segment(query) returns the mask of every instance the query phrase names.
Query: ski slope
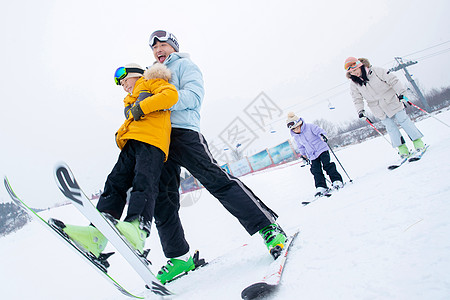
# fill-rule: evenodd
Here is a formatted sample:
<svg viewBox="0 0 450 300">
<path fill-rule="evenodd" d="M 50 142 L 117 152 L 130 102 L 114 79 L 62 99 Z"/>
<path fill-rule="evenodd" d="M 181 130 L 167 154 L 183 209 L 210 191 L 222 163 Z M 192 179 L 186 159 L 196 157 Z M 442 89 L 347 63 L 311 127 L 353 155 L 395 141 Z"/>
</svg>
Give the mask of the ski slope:
<svg viewBox="0 0 450 300">
<path fill-rule="evenodd" d="M 450 129 L 431 117 L 416 124 L 425 135 L 424 141 L 431 145 L 421 161 L 406 164 L 396 170 L 388 171 L 386 167 L 398 158 L 396 152 L 380 137 L 335 152 L 353 181 L 331 197 L 322 199 L 304 207 L 300 203 L 312 198 L 314 191 L 313 179 L 308 167 L 293 163 L 243 177 L 243 181 L 270 207 L 280 215 L 278 222 L 289 233 L 300 227 L 301 231 L 289 255 L 280 290 L 270 299 L 450 299 L 450 154 Z M 207 191 L 196 192 L 199 200 L 192 205 L 182 207 L 181 216 L 192 250 L 199 249 L 201 256 L 209 260 L 221 256 L 217 261 L 167 286 L 178 294 L 172 299 L 240 299 L 240 291 L 250 284 L 260 280 L 272 259 L 269 255 L 259 235 L 249 236 L 236 220 Z M 0 298 L 9 300 L 24 299 L 36 300 L 63 299 L 128 299 L 117 291 L 89 266 L 37 222 L 33 221 L 19 231 L 0 239 Z M 161 299 L 144 289 L 141 280 L 116 253 L 111 259 L 110 274 L 133 292 L 148 299 Z M 44 218 L 55 217 L 74 224 L 87 224 L 86 220 L 71 205 L 42 212 Z M 152 249 L 150 255 L 155 273 L 165 262 L 155 228 L 146 245 Z M 435 116 L 450 125 L 450 110 Z M 13 187 L 20 178 L 9 178 Z M 343 179 L 349 179 L 339 166 Z M 16 190 L 17 195 L 21 197 L 21 191 Z M 2 197 L 6 199 L 3 186 Z M 46 195 L 35 195 L 37 199 Z"/>
</svg>

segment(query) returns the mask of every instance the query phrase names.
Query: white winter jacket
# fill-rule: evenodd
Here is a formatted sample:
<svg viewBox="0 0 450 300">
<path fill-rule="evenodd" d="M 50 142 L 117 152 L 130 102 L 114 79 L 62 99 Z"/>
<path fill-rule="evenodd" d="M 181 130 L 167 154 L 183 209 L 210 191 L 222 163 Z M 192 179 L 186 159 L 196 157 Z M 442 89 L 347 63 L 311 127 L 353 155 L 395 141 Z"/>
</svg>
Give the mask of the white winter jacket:
<svg viewBox="0 0 450 300">
<path fill-rule="evenodd" d="M 404 109 L 403 104 L 399 101 L 398 96 L 405 94 L 406 90 L 405 86 L 401 83 L 397 77 L 383 68 L 370 66 L 370 64 L 362 61 L 367 72 L 367 76 L 369 80 L 366 84 L 361 86 L 351 80 L 350 89 L 352 98 L 357 112 L 364 110 L 364 105 L 363 98 L 374 115 L 374 116 L 382 120 L 386 118 L 386 116 L 390 118 L 400 111 Z"/>
</svg>

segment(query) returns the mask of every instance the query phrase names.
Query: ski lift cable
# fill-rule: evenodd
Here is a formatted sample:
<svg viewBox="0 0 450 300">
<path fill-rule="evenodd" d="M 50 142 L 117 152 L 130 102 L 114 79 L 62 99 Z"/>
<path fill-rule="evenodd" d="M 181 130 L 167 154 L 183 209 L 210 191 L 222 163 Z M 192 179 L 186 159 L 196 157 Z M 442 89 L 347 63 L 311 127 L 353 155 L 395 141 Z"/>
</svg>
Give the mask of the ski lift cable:
<svg viewBox="0 0 450 300">
<path fill-rule="evenodd" d="M 304 99 L 301 103 L 297 103 L 290 106 L 287 106 L 285 109 L 287 110 L 299 105 L 303 105 L 307 102 L 312 100 L 332 90 L 342 86 L 348 84 L 348 82 L 345 82 L 330 88 L 319 93 L 308 97 Z M 323 101 L 322 99 L 319 103 L 315 103 L 312 105 L 316 105 L 326 100 L 325 98 Z M 330 96 L 334 96 L 343 93 L 341 92 L 337 93 Z"/>
<path fill-rule="evenodd" d="M 403 55 L 403 57 L 407 57 L 424 51 L 437 47 L 443 45 L 447 43 L 450 43 L 450 40 L 443 42 L 439 44 L 432 46 L 429 47 L 412 53 L 405 55 Z"/>
<path fill-rule="evenodd" d="M 284 109 L 285 110 L 291 109 L 296 106 L 302 105 L 302 109 L 305 110 L 309 109 L 314 106 L 322 104 L 326 101 L 329 101 L 329 98 L 321 100 L 317 102 L 309 104 L 310 105 L 305 105 L 305 101 L 308 101 L 314 99 L 314 98 L 319 96 L 324 93 L 321 93 L 314 96 L 312 96 L 306 99 L 300 103 L 297 103 L 293 105 L 289 106 Z M 283 116 L 276 119 L 275 120 L 274 118 L 272 122 L 265 124 L 268 126 L 272 126 L 276 123 L 283 121 L 284 121 L 285 117 Z M 333 97 L 344 93 L 348 93 L 348 89 L 347 88 L 344 90 L 342 90 L 334 94 L 330 95 L 330 97 Z M 261 129 L 257 126 L 252 124 L 251 125 L 247 124 L 248 128 L 252 130 L 256 130 Z M 348 83 L 344 83 L 327 90 L 328 91 Z"/>
<path fill-rule="evenodd" d="M 450 51 L 450 48 L 448 48 L 437 52 L 426 55 L 416 59 L 417 60 L 424 60 L 430 58 L 446 53 Z"/>
<path fill-rule="evenodd" d="M 426 48 L 421 50 L 416 51 L 406 55 L 400 56 L 402 57 L 406 57 L 419 53 L 426 51 L 430 49 L 438 47 L 448 43 L 450 43 L 450 40 L 443 42 Z M 390 61 L 383 64 L 383 66 L 396 64 L 396 61 L 394 60 L 390 60 Z M 439 51 L 447 52 L 448 47 L 447 49 L 441 50 Z M 418 58 L 414 60 L 419 60 L 423 58 Z M 437 53 L 436 55 L 442 54 L 438 52 L 436 52 Z M 432 55 L 436 53 L 430 53 L 432 54 L 428 54 L 428 55 Z M 426 57 L 427 55 L 423 56 Z"/>
<path fill-rule="evenodd" d="M 321 104 L 329 99 L 323 99 L 309 105 L 304 106 L 308 102 L 324 94 L 340 87 L 348 84 L 348 82 L 344 82 L 328 89 L 320 92 L 314 95 L 308 97 L 304 99 L 301 103 L 297 103 L 290 106 L 285 107 L 284 110 L 292 110 L 294 107 L 302 105 L 304 109 L 308 109 L 316 105 Z M 410 56 L 430 49 L 438 47 L 445 44 L 450 43 L 450 40 L 443 42 L 412 53 L 402 56 L 405 57 Z M 450 48 L 446 48 L 448 49 L 441 50 L 437 52 L 426 55 L 416 59 L 417 60 L 422 60 L 446 53 L 446 52 L 450 51 Z M 280 117 L 265 125 L 271 126 L 276 123 L 284 120 L 284 117 Z M 338 92 L 329 96 L 332 97 L 348 92 L 347 87 L 346 89 Z M 261 129 L 257 126 L 253 124 L 249 126 L 251 130 L 256 130 Z M 395 60 L 391 60 L 383 65 L 395 63 Z"/>
<path fill-rule="evenodd" d="M 297 103 L 286 107 L 285 110 L 291 109 L 297 106 L 302 105 L 306 105 L 304 104 L 328 92 L 344 85 L 348 85 L 347 81 L 342 83 L 321 92 L 312 96 L 305 98 L 301 103 Z M 426 48 L 403 56 L 404 57 L 408 56 L 428 50 L 434 48 L 438 47 L 445 44 L 450 43 L 450 40 L 443 42 Z M 450 48 L 449 48 L 442 50 L 417 59 L 417 60 L 421 59 L 421 60 L 433 57 L 434 56 L 446 53 L 450 50 Z M 325 101 L 327 99 L 324 99 L 311 105 L 306 106 L 306 108 L 309 108 L 315 105 L 317 105 Z M 341 91 L 330 96 L 331 97 L 339 95 L 349 91 L 346 89 L 342 91 Z M 392 60 L 385 64 L 383 65 L 395 63 L 395 60 Z M 276 122 L 271 123 L 272 124 Z"/>
</svg>

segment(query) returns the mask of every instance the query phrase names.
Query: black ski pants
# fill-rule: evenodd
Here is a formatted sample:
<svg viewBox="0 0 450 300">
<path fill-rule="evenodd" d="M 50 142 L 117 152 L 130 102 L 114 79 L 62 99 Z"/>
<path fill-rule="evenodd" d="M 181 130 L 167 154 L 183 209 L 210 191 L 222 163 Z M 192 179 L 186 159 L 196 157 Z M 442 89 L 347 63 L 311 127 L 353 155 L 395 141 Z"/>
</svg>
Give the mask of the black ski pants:
<svg viewBox="0 0 450 300">
<path fill-rule="evenodd" d="M 180 207 L 179 187 L 180 183 L 180 167 L 186 168 L 212 195 L 218 199 L 221 203 L 232 215 L 236 217 L 249 234 L 252 235 L 264 227 L 274 223 L 278 216 L 272 211 L 245 185 L 237 178 L 229 174 L 220 167 L 210 153 L 207 143 L 202 134 L 198 132 L 186 129 L 172 128 L 169 157 L 162 170 L 159 188 L 160 188 L 155 210 L 155 223 L 158 231 L 165 256 L 171 258 L 183 255 L 189 251 L 189 246 L 185 238 L 178 212 Z"/>
<path fill-rule="evenodd" d="M 103 192 L 100 197 L 97 208 L 100 212 L 105 212 L 110 214 L 117 219 L 121 218 L 126 203 L 127 195 L 127 191 L 132 188 L 130 195 L 127 213 L 125 221 L 130 222 L 138 218 L 144 222 L 144 227 L 149 233 L 153 217 L 158 190 L 159 180 L 164 161 L 165 154 L 162 150 L 152 145 L 142 142 L 134 140 L 129 140 L 120 153 L 118 160 L 110 174 L 108 175 Z"/>
<path fill-rule="evenodd" d="M 319 187 L 327 188 L 326 180 L 323 171 L 324 169 L 332 182 L 339 181 L 343 182 L 341 175 L 337 171 L 335 163 L 330 161 L 330 156 L 329 151 L 325 151 L 319 155 L 319 157 L 311 161 L 311 166 L 310 170 L 314 177 L 315 185 L 316 188 Z"/>
</svg>

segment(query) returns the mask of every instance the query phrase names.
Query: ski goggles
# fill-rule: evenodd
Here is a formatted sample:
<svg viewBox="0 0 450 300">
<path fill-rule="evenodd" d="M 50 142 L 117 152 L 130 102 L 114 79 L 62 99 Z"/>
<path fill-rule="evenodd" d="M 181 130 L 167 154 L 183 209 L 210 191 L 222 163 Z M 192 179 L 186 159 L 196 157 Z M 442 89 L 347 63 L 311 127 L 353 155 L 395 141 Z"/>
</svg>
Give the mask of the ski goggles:
<svg viewBox="0 0 450 300">
<path fill-rule="evenodd" d="M 131 68 L 119 67 L 116 71 L 114 77 L 115 82 L 117 85 L 121 85 L 120 82 L 123 79 L 130 73 L 138 73 L 143 74 L 144 72 L 145 71 L 139 68 Z"/>
<path fill-rule="evenodd" d="M 359 60 L 355 62 L 351 62 L 347 67 L 346 70 L 349 71 L 353 69 L 355 69 L 359 67 L 360 67 L 361 63 Z"/>
<path fill-rule="evenodd" d="M 287 128 L 291 130 L 301 125 L 302 125 L 302 123 L 301 119 L 297 119 L 299 120 L 289 122 L 288 124 L 287 122 Z"/>
<path fill-rule="evenodd" d="M 160 41 L 161 42 L 166 42 L 169 40 L 173 42 L 177 47 L 179 47 L 178 42 L 175 36 L 171 33 L 164 30 L 158 30 L 154 32 L 153 32 L 150 37 L 149 42 L 150 48 L 151 46 L 152 48 L 156 41 L 155 42 L 156 39 Z"/>
</svg>

